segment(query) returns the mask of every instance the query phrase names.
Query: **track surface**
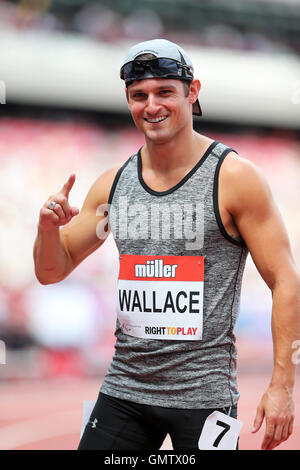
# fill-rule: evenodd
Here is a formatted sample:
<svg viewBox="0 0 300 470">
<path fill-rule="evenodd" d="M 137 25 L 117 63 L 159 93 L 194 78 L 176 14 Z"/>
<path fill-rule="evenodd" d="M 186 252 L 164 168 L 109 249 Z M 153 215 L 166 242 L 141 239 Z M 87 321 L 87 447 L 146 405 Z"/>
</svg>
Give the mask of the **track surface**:
<svg viewBox="0 0 300 470">
<path fill-rule="evenodd" d="M 0 450 L 76 450 L 79 440 L 81 425 L 83 400 L 92 400 L 96 399 L 102 379 L 62 378 L 43 380 L 13 380 L 0 382 Z M 239 403 L 239 418 L 243 423 L 240 438 L 240 450 L 259 450 L 264 431 L 264 423 L 259 433 L 251 435 L 251 429 L 255 415 L 257 405 L 268 384 L 267 374 L 258 373 L 241 374 L 238 379 L 241 396 Z M 295 392 L 296 416 L 293 435 L 286 442 L 281 444 L 277 449 L 288 450 L 300 449 L 300 377 L 298 374 L 296 382 Z M 161 449 L 168 450 L 172 448 L 169 438 L 167 437 Z"/>
</svg>

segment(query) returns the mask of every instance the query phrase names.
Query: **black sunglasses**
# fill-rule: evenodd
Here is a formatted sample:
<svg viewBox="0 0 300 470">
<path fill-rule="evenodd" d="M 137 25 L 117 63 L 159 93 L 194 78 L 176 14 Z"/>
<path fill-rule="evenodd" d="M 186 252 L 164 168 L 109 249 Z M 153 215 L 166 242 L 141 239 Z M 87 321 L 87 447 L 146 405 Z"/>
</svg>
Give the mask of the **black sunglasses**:
<svg viewBox="0 0 300 470">
<path fill-rule="evenodd" d="M 124 80 L 127 85 L 131 82 L 135 80 L 140 80 L 149 72 L 154 77 L 169 78 L 173 78 L 185 80 L 193 80 L 193 75 L 192 71 L 189 66 L 181 64 L 181 63 L 175 60 L 166 58 L 154 58 L 156 59 L 144 60 L 137 60 L 131 61 L 125 64 L 121 69 L 120 74 L 120 78 Z"/>
</svg>

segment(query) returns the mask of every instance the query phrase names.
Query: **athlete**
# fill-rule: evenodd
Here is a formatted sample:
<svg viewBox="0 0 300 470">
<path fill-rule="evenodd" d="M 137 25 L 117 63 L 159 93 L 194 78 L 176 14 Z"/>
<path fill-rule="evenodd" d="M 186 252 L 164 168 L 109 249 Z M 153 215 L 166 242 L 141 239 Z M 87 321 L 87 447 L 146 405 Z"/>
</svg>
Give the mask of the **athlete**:
<svg viewBox="0 0 300 470">
<path fill-rule="evenodd" d="M 79 445 L 79 449 L 123 450 L 158 450 L 169 433 L 174 449 L 237 448 L 240 425 L 237 413 L 239 394 L 236 377 L 236 353 L 234 328 L 238 314 L 242 278 L 246 259 L 249 251 L 259 272 L 272 293 L 272 328 L 274 348 L 274 365 L 269 385 L 259 403 L 253 425 L 253 432 L 257 432 L 265 420 L 265 431 L 261 446 L 265 450 L 274 449 L 292 434 L 294 415 L 293 390 L 296 366 L 291 359 L 293 342 L 300 338 L 299 317 L 300 296 L 298 272 L 294 263 L 286 230 L 265 178 L 254 165 L 227 146 L 193 130 L 193 115 L 202 115 L 199 99 L 200 81 L 195 78 L 191 60 L 181 47 L 162 38 L 137 44 L 131 48 L 121 68 L 121 78 L 124 82 L 128 106 L 136 126 L 144 134 L 145 144 L 120 167 L 113 167 L 97 178 L 87 195 L 81 211 L 70 205 L 69 196 L 75 180 L 72 173 L 60 191 L 50 197 L 41 208 L 34 250 L 35 274 L 43 285 L 62 281 L 88 256 L 103 244 L 110 232 L 114 235 L 120 256 L 115 352 Z M 215 432 L 207 423 L 214 419 Z"/>
</svg>

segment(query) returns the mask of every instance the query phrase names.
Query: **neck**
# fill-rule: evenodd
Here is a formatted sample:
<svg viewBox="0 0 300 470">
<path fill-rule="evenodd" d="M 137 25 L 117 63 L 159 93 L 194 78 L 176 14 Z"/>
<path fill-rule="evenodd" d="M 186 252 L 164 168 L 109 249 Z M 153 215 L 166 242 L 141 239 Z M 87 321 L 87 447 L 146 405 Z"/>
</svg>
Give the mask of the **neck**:
<svg viewBox="0 0 300 470">
<path fill-rule="evenodd" d="M 187 132 L 183 132 L 176 136 L 176 138 L 163 142 L 156 142 L 146 138 L 146 144 L 142 150 L 143 162 L 144 166 L 151 167 L 155 172 L 163 173 L 177 169 L 183 166 L 188 166 L 191 162 L 192 164 L 196 153 L 199 159 L 199 139 L 201 136 L 191 129 Z"/>
<path fill-rule="evenodd" d="M 158 142 L 149 141 L 146 137 L 146 144 L 142 150 L 143 169 L 149 168 L 156 173 L 165 174 L 182 169 L 193 167 L 198 161 L 201 156 L 213 141 L 213 140 L 192 130 L 186 135 L 179 136 L 167 142 L 157 143 Z"/>
</svg>

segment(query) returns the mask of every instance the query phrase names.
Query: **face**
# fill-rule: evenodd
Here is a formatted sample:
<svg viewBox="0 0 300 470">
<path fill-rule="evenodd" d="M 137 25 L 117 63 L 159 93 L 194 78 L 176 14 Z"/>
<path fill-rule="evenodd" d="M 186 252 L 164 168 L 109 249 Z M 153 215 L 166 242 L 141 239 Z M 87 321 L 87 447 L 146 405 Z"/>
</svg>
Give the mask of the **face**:
<svg viewBox="0 0 300 470">
<path fill-rule="evenodd" d="M 176 134 L 191 126 L 192 120 L 192 114 L 191 105 L 196 100 L 199 90 L 198 82 L 196 79 L 191 83 L 189 96 L 186 96 L 183 81 L 174 79 L 150 78 L 139 81 L 135 81 L 126 89 L 128 105 L 137 128 L 143 132 L 147 140 L 160 144 L 165 143 L 175 138 Z"/>
</svg>

